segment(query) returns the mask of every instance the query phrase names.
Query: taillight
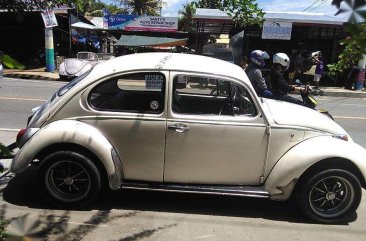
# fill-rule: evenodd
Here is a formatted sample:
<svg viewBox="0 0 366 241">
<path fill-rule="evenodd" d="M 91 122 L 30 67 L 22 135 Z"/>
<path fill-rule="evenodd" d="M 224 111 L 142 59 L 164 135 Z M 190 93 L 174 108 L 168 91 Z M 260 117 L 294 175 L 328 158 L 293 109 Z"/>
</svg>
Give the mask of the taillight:
<svg viewBox="0 0 366 241">
<path fill-rule="evenodd" d="M 25 129 L 21 129 L 18 133 L 16 138 L 16 142 L 18 145 L 19 147 L 19 142 L 26 132 L 27 130 L 27 128 L 23 128 Z"/>
</svg>

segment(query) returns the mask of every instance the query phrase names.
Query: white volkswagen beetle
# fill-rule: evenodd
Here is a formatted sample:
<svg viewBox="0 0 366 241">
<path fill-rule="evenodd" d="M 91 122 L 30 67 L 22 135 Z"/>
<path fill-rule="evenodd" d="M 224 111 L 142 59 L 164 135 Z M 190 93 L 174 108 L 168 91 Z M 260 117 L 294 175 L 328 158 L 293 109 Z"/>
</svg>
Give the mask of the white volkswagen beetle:
<svg viewBox="0 0 366 241">
<path fill-rule="evenodd" d="M 355 212 L 361 201 L 361 188 L 365 187 L 366 169 L 366 151 L 354 142 L 342 127 L 327 117 L 309 108 L 278 101 L 258 98 L 245 73 L 241 68 L 230 63 L 209 57 L 183 54 L 159 53 L 147 53 L 123 56 L 101 63 L 63 87 L 29 118 L 27 128 L 20 131 L 17 140 L 20 149 L 13 160 L 10 170 L 15 173 L 20 173 L 30 164 L 39 164 L 39 179 L 44 197 L 58 207 L 74 208 L 86 205 L 95 199 L 103 187 L 114 189 L 138 189 L 246 196 L 284 201 L 294 194 L 305 215 L 318 222 L 333 223 L 346 221 Z"/>
</svg>

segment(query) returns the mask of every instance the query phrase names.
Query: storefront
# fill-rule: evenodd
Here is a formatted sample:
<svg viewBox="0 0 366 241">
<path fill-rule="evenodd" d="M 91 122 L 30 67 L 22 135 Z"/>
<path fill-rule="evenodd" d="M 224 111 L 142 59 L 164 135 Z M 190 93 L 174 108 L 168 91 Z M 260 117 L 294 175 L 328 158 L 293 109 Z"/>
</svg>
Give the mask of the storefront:
<svg viewBox="0 0 366 241">
<path fill-rule="evenodd" d="M 265 12 L 265 22 L 264 26 L 269 26 L 267 29 L 255 26 L 247 27 L 244 30 L 243 55 L 248 55 L 252 50 L 257 49 L 265 50 L 271 55 L 277 52 L 284 52 L 290 56 L 299 51 L 322 51 L 326 63 L 331 63 L 337 60 L 338 55 L 341 51 L 340 40 L 346 38 L 346 33 L 343 26 L 344 20 L 323 14 L 301 13 L 269 12 Z M 236 29 L 236 32 L 241 31 Z"/>
</svg>

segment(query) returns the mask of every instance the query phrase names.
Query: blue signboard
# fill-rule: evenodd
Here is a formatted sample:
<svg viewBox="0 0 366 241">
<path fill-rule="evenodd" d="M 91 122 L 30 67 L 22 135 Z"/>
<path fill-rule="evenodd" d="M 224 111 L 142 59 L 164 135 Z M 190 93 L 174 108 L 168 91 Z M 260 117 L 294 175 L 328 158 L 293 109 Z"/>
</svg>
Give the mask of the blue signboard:
<svg viewBox="0 0 366 241">
<path fill-rule="evenodd" d="M 135 19 L 139 17 L 136 15 L 129 15 L 117 14 L 111 15 L 109 14 L 104 16 L 104 22 L 107 23 L 108 21 L 108 29 L 124 29 L 124 27 L 135 20 Z"/>
</svg>

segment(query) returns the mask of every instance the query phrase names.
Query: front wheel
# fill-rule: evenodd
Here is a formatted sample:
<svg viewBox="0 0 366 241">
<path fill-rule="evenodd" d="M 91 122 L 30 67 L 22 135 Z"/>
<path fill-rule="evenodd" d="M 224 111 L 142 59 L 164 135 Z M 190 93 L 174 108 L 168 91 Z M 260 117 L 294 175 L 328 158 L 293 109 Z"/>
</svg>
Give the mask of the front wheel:
<svg viewBox="0 0 366 241">
<path fill-rule="evenodd" d="M 359 180 L 351 173 L 345 170 L 335 169 L 331 169 L 308 175 L 300 184 L 297 188 L 297 201 L 304 214 L 314 221 L 321 223 L 327 223 L 329 224 L 347 222 L 350 216 L 354 214 L 360 203 L 362 194 Z"/>
<path fill-rule="evenodd" d="M 101 177 L 97 168 L 89 158 L 79 153 L 70 151 L 60 151 L 48 155 L 41 163 L 39 171 L 39 179 L 41 187 L 41 193 L 45 199 L 55 206 L 61 208 L 78 208 L 86 206 L 96 198 L 101 189 Z"/>
</svg>

